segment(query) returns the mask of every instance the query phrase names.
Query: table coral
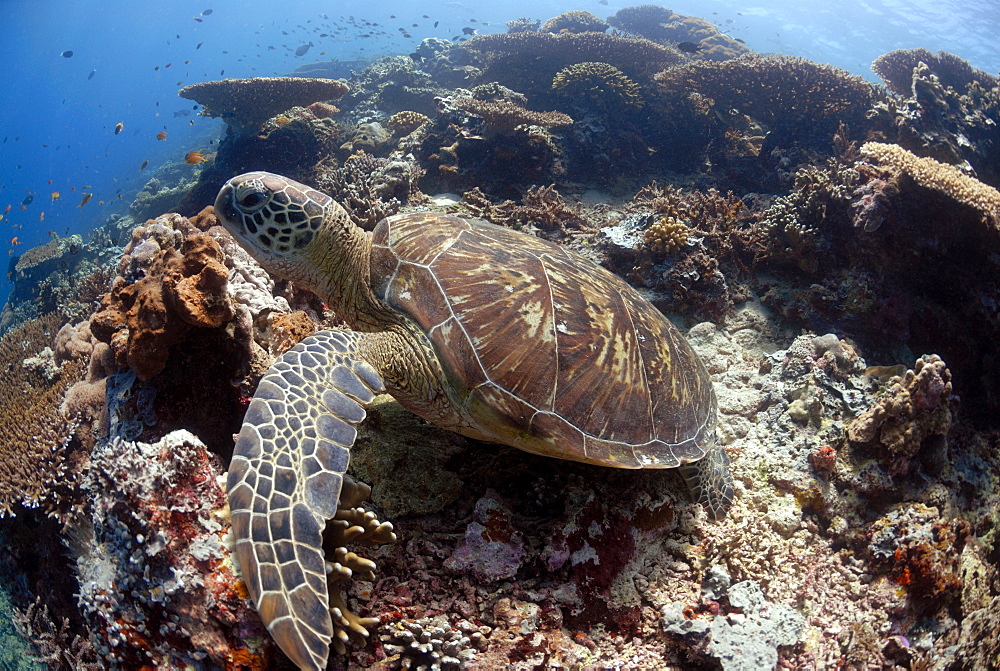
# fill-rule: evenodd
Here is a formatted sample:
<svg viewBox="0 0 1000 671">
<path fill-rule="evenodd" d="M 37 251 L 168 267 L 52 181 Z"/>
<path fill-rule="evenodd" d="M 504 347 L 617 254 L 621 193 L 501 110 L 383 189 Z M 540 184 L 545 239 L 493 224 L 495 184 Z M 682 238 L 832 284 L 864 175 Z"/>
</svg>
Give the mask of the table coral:
<svg viewBox="0 0 1000 671">
<path fill-rule="evenodd" d="M 226 79 L 193 84 L 180 89 L 178 96 L 192 100 L 204 106 L 203 114 L 212 117 L 221 117 L 232 127 L 243 133 L 253 133 L 268 119 L 295 106 L 304 107 L 312 103 L 337 100 L 350 90 L 348 85 L 340 80 L 313 78 L 283 77 L 255 77 L 243 79 Z"/>
<path fill-rule="evenodd" d="M 597 62 L 584 62 L 571 65 L 557 72 L 552 81 L 552 88 L 559 93 L 576 99 L 585 98 L 601 107 L 612 107 L 619 105 L 634 107 L 643 107 L 643 101 L 639 85 L 628 77 L 619 69 L 607 63 Z"/>
<path fill-rule="evenodd" d="M 882 167 L 904 173 L 922 187 L 940 192 L 959 202 L 972 208 L 995 222 L 1000 222 L 1000 191 L 962 172 L 958 167 L 942 163 L 930 158 L 920 157 L 897 145 L 874 142 L 868 142 L 861 147 L 860 153 Z"/>
<path fill-rule="evenodd" d="M 902 96 L 913 95 L 914 69 L 922 63 L 929 67 L 937 76 L 943 85 L 950 87 L 959 92 L 965 92 L 974 81 L 987 88 L 991 88 L 1000 84 L 1000 79 L 984 71 L 975 68 L 959 57 L 944 51 L 935 54 L 923 48 L 914 49 L 898 49 L 879 56 L 872 63 L 871 68 L 892 92 Z"/>
<path fill-rule="evenodd" d="M 541 32 L 561 33 L 605 32 L 610 25 L 589 12 L 580 10 L 570 10 L 547 20 L 540 28 Z"/>
<path fill-rule="evenodd" d="M 518 105 L 504 101 L 486 101 L 473 98 L 455 98 L 446 102 L 450 107 L 460 109 L 482 118 L 484 122 L 484 130 L 487 135 L 506 134 L 511 133 L 521 126 L 539 126 L 547 128 L 572 124 L 573 120 L 570 116 L 557 111 L 543 112 L 532 111 Z"/>
</svg>

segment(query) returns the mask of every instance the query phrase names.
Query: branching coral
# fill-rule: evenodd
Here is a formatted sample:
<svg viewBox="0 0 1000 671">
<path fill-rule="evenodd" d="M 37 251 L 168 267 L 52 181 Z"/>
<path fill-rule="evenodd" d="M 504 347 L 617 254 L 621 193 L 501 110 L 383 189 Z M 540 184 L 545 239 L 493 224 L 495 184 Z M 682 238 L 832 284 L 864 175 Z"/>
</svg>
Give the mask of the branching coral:
<svg viewBox="0 0 1000 671">
<path fill-rule="evenodd" d="M 665 216 L 651 223 L 643 234 L 644 246 L 657 257 L 672 254 L 686 245 L 690 234 L 690 229 L 683 221 L 679 221 L 673 217 Z"/>
<path fill-rule="evenodd" d="M 914 78 L 914 69 L 923 62 L 938 78 L 941 83 L 963 94 L 973 82 L 977 82 L 986 89 L 1000 85 L 1000 79 L 984 71 L 972 67 L 968 62 L 948 52 L 940 51 L 936 54 L 922 48 L 895 50 L 882 55 L 873 62 L 871 68 L 883 81 L 890 90 L 902 96 L 909 96 L 913 94 Z"/>
<path fill-rule="evenodd" d="M 583 97 L 600 106 L 613 106 L 617 103 L 640 108 L 643 104 L 639 85 L 628 77 L 619 69 L 607 63 L 595 62 L 584 62 L 565 67 L 553 77 L 552 88 L 562 94 L 575 99 Z"/>
<path fill-rule="evenodd" d="M 556 190 L 554 184 L 547 187 L 530 187 L 523 196 L 520 205 L 508 200 L 496 205 L 491 202 L 488 197 L 477 188 L 463 195 L 468 208 L 474 215 L 487 219 L 496 224 L 518 229 L 526 226 L 533 226 L 548 232 L 558 231 L 568 226 L 578 228 L 584 225 L 582 208 L 568 204 Z"/>
<path fill-rule="evenodd" d="M 193 100 L 204 107 L 202 114 L 213 117 L 220 117 L 239 132 L 251 133 L 257 130 L 263 122 L 286 110 L 296 106 L 304 107 L 316 102 L 337 100 L 350 90 L 348 85 L 338 80 L 314 78 L 282 77 L 256 77 L 243 79 L 228 79 L 198 83 L 184 87 L 178 92 L 180 97 Z"/>
<path fill-rule="evenodd" d="M 936 355 L 925 355 L 916 361 L 915 367 L 899 378 L 894 378 L 877 403 L 849 424 L 846 431 L 848 438 L 855 443 L 876 444 L 886 451 L 889 474 L 896 475 L 906 473 L 913 458 L 917 456 L 930 438 L 946 436 L 951 424 L 950 404 L 952 393 L 951 374 L 943 360 Z"/>
<path fill-rule="evenodd" d="M 40 368 L 26 364 L 28 358 L 37 355 L 52 344 L 61 317 L 50 314 L 9 331 L 0 341 L 0 386 L 4 391 L 0 401 L 0 423 L 3 427 L 4 437 L 0 462 L 0 516 L 13 515 L 15 505 L 20 504 L 27 507 L 45 506 L 52 509 L 61 505 L 61 494 L 69 488 L 73 476 L 67 447 L 74 427 L 59 411 L 60 403 L 67 388 L 82 376 L 83 366 L 81 362 L 68 362 L 48 376 Z"/>
<path fill-rule="evenodd" d="M 957 167 L 942 163 L 930 158 L 919 157 L 897 145 L 872 142 L 868 142 L 861 147 L 860 151 L 863 156 L 874 160 L 879 166 L 904 173 L 922 187 L 939 191 L 959 202 L 976 210 L 996 222 L 1000 219 L 1000 191 L 965 174 Z"/>
<path fill-rule="evenodd" d="M 319 187 L 344 207 L 358 226 L 370 231 L 382 219 L 395 213 L 412 199 L 417 199 L 419 193 L 417 182 L 422 173 L 415 164 L 407 161 L 373 157 L 363 151 L 348 158 L 342 166 L 322 176 L 318 183 Z"/>
<path fill-rule="evenodd" d="M 405 110 L 392 115 L 389 119 L 386 124 L 389 129 L 398 136 L 403 136 L 413 132 L 429 120 L 427 116 L 418 112 Z"/>
<path fill-rule="evenodd" d="M 541 27 L 540 31 L 554 33 L 568 33 L 605 32 L 610 25 L 589 12 L 580 10 L 570 10 L 546 21 Z"/>
<path fill-rule="evenodd" d="M 829 142 L 840 122 L 862 124 L 865 112 L 875 100 L 875 88 L 863 79 L 838 68 L 795 57 L 748 55 L 724 62 L 699 61 L 671 68 L 657 74 L 655 78 L 670 95 L 699 93 L 712 100 L 716 109 L 722 111 L 736 109 L 775 130 L 794 138 L 813 137 L 818 141 Z"/>
<path fill-rule="evenodd" d="M 552 127 L 573 124 L 573 119 L 569 116 L 559 112 L 537 112 L 526 109 L 516 104 L 504 101 L 486 101 L 473 98 L 458 98 L 447 101 L 451 107 L 463 110 L 482 118 L 484 122 L 484 131 L 487 135 L 508 134 L 514 132 L 518 127 L 532 125 L 544 127 Z"/>
</svg>

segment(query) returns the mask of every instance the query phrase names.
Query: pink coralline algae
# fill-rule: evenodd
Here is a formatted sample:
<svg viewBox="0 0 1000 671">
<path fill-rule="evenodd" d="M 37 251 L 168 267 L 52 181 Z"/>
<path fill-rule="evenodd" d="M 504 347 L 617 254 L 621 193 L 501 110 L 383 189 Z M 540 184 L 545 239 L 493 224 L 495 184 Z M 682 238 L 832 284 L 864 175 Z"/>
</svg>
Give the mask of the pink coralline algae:
<svg viewBox="0 0 1000 671">
<path fill-rule="evenodd" d="M 524 545 L 521 535 L 511 525 L 511 512 L 493 490 L 488 490 L 485 495 L 477 501 L 473 514 L 473 521 L 467 526 L 465 538 L 443 565 L 450 570 L 461 573 L 469 573 L 479 580 L 490 582 L 514 577 L 524 556 Z"/>
</svg>

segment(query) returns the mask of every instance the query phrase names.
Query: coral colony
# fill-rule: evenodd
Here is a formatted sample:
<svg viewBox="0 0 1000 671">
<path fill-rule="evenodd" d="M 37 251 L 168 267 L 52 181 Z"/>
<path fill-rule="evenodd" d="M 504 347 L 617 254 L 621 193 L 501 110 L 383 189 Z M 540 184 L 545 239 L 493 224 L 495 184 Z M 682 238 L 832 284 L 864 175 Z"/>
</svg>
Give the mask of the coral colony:
<svg viewBox="0 0 1000 671">
<path fill-rule="evenodd" d="M 575 10 L 543 22 L 514 18 L 506 31 L 455 42 L 427 38 L 410 57 L 384 57 L 342 80 L 272 77 L 204 82 L 180 91 L 227 124 L 217 154 L 157 173 L 126 214 L 111 218 L 88 239 L 61 238 L 11 258 L 12 295 L 0 315 L 3 435 L 0 471 L 1 555 L 14 621 L 32 656 L 58 667 L 288 668 L 250 600 L 232 551 L 225 479 L 237 431 L 263 372 L 300 339 L 344 320 L 297 283 L 273 278 L 223 229 L 211 205 L 225 180 L 252 169 L 279 173 L 331 195 L 363 230 L 398 212 L 440 212 L 481 219 L 571 248 L 620 276 L 677 323 L 708 369 L 718 400 L 718 438 L 730 459 L 737 494 L 724 520 L 711 521 L 674 472 L 617 470 L 543 458 L 465 438 L 416 419 L 388 397 L 376 399 L 352 449 L 350 473 L 325 541 L 336 629 L 332 668 L 536 668 L 540 666 L 784 668 L 989 668 L 1000 656 L 1000 582 L 997 527 L 1000 360 L 989 346 L 1000 337 L 1000 80 L 951 54 L 915 49 L 890 52 L 872 64 L 883 85 L 801 58 L 760 55 L 701 20 L 648 4 L 606 18 Z"/>
</svg>

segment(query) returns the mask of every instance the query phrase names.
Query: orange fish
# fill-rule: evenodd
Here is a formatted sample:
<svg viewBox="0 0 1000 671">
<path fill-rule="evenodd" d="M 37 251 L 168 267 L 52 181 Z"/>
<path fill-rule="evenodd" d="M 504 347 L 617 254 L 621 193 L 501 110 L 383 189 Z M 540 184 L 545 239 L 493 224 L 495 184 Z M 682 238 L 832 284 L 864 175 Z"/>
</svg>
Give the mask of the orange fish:
<svg viewBox="0 0 1000 671">
<path fill-rule="evenodd" d="M 81 208 L 87 204 L 91 199 L 93 194 L 91 193 L 84 193 L 83 196 L 81 203 L 76 207 Z"/>
<path fill-rule="evenodd" d="M 158 133 L 157 132 L 156 139 L 160 141 L 164 141 L 167 137 L 167 133 L 163 131 L 162 131 Z"/>
<path fill-rule="evenodd" d="M 59 191 L 55 191 L 51 193 L 51 198 L 52 202 L 58 201 L 59 200 L 61 195 Z"/>
<path fill-rule="evenodd" d="M 39 223 L 44 222 L 45 214 L 45 213 L 46 212 L 42 211 L 39 216 Z"/>
<path fill-rule="evenodd" d="M 98 205 L 104 205 L 105 203 L 105 201 L 103 200 L 99 200 L 98 203 Z"/>
<path fill-rule="evenodd" d="M 11 239 L 11 244 L 12 246 L 16 246 L 21 244 L 17 236 L 16 236 Z"/>
<path fill-rule="evenodd" d="M 195 165 L 206 160 L 206 157 L 202 155 L 200 151 L 197 150 L 189 152 L 185 155 L 185 162 L 190 165 Z"/>
<path fill-rule="evenodd" d="M 10 212 L 12 208 L 12 207 L 9 203 L 5 208 L 3 213 L 6 214 Z"/>
<path fill-rule="evenodd" d="M 49 179 L 48 182 L 48 183 L 50 186 L 53 182 L 53 180 Z"/>
</svg>

